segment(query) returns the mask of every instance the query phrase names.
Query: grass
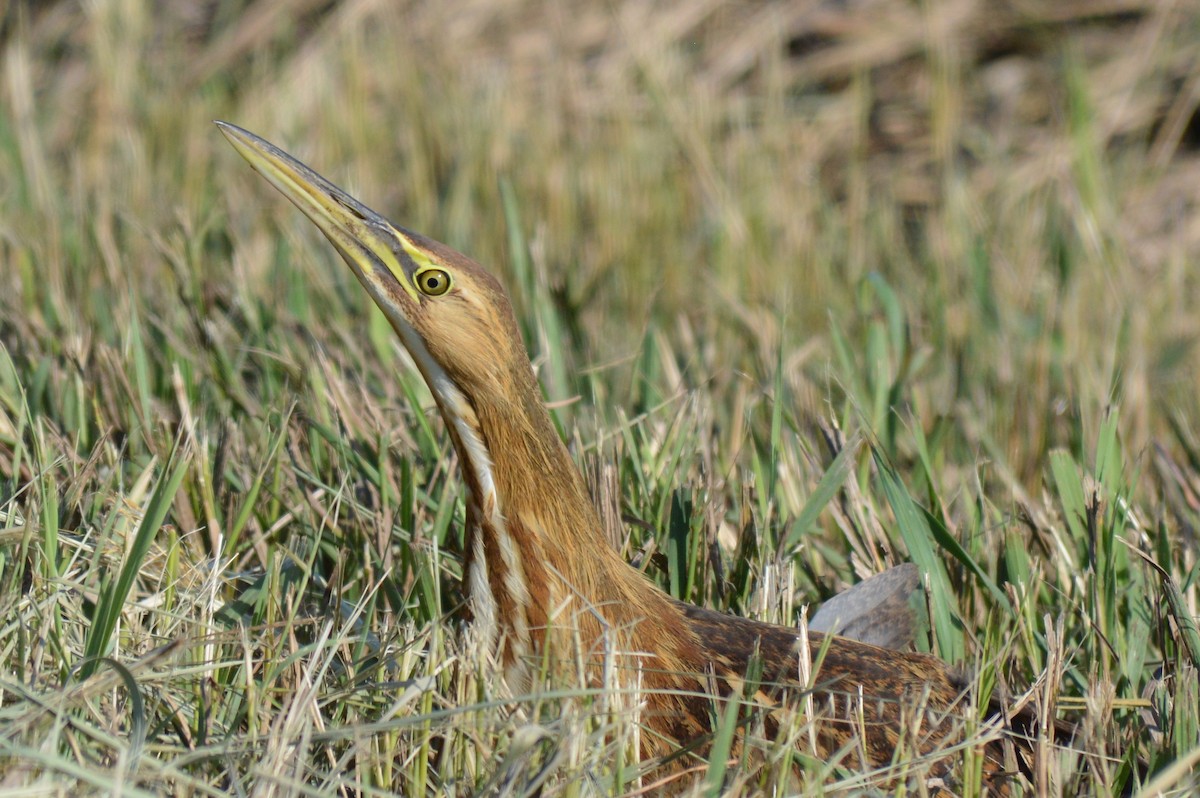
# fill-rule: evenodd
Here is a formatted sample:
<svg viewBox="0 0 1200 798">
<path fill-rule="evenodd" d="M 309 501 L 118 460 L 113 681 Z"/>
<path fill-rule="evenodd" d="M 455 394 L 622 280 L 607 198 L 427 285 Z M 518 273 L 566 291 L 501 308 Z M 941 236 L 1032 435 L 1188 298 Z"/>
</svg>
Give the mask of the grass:
<svg viewBox="0 0 1200 798">
<path fill-rule="evenodd" d="M 885 14 L 828 18 L 793 14 L 791 4 L 498 4 L 321 7 L 264 0 L 188 6 L 114 2 L 4 10 L 0 175 L 0 785 L 10 794 L 605 794 L 637 791 L 634 730 L 620 694 L 552 683 L 520 701 L 502 700 L 460 632 L 462 489 L 452 452 L 420 379 L 378 313 L 310 225 L 244 167 L 209 121 L 223 117 L 281 144 L 391 217 L 490 263 L 508 285 L 556 421 L 590 475 L 620 551 L 676 596 L 740 614 L 794 625 L 800 611 L 887 565 L 912 559 L 928 574 L 933 651 L 976 672 L 977 690 L 1025 691 L 1041 712 L 1079 722 L 1075 749 L 1039 748 L 1037 795 L 1190 794 L 1200 753 L 1196 531 L 1200 516 L 1195 240 L 1194 4 L 1129 3 L 1123 14 L 976 10 L 969 3 L 879 4 Z M 707 794 L 846 793 L 881 779 L 812 761 L 807 781 L 791 781 L 788 740 L 763 762 L 719 763 L 696 788 Z M 719 719 L 719 749 L 730 750 L 736 706 Z M 965 751 L 963 794 L 977 794 L 976 761 Z"/>
</svg>

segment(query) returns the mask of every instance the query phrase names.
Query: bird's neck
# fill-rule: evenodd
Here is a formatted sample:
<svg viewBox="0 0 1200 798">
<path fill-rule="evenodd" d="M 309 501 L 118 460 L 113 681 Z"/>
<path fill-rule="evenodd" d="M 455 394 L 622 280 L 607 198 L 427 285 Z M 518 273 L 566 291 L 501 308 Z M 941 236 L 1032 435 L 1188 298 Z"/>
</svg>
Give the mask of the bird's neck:
<svg viewBox="0 0 1200 798">
<path fill-rule="evenodd" d="M 662 650 L 664 630 L 679 613 L 674 602 L 626 564 L 606 540 L 599 517 L 580 475 L 536 392 L 519 401 L 474 402 L 470 430 L 459 424 L 452 432 L 469 489 L 466 586 L 476 626 L 497 642 L 504 664 L 512 669 L 539 651 L 548 634 L 581 643 L 590 650 L 605 635 L 619 635 L 619 643 L 625 650 L 646 651 Z"/>
</svg>

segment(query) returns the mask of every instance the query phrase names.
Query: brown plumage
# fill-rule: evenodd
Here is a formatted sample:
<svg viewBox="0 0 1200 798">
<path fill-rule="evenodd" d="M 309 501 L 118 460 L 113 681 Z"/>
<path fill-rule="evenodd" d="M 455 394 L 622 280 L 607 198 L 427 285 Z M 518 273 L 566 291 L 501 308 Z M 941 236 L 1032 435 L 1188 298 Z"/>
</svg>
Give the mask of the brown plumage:
<svg viewBox="0 0 1200 798">
<path fill-rule="evenodd" d="M 641 741 L 645 756 L 665 756 L 688 743 L 704 743 L 710 733 L 715 698 L 748 691 L 763 710 L 760 730 L 769 737 L 778 731 L 778 721 L 810 694 L 818 721 L 814 744 L 822 758 L 842 751 L 847 766 L 879 767 L 891 764 L 901 734 L 921 731 L 903 750 L 930 753 L 956 741 L 962 730 L 953 710 L 963 701 L 965 681 L 933 656 L 889 650 L 839 637 L 809 636 L 810 660 L 827 647 L 811 693 L 801 690 L 797 630 L 725 615 L 674 600 L 626 564 L 604 539 L 601 523 L 582 480 L 545 409 L 505 291 L 497 280 L 471 259 L 439 243 L 391 224 L 279 149 L 238 127 L 217 123 L 240 153 L 320 227 L 388 318 L 430 386 L 458 453 L 467 487 L 466 589 L 476 634 L 502 664 L 509 687 L 516 693 L 531 687 L 531 671 L 548 651 L 566 662 L 580 645 L 587 661 L 597 663 L 612 650 L 626 652 L 645 689 Z M 1004 777 L 996 748 L 989 749 L 988 784 L 1001 789 Z M 757 668 L 762 673 L 757 688 L 745 687 L 747 672 Z M 947 768 L 938 764 L 930 772 L 940 776 Z"/>
</svg>

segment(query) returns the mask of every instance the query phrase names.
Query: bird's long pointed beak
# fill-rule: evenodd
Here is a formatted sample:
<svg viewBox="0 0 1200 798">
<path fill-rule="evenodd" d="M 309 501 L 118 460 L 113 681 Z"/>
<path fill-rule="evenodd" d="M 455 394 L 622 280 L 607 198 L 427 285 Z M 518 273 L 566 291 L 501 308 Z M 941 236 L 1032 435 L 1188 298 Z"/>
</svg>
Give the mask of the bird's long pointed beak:
<svg viewBox="0 0 1200 798">
<path fill-rule="evenodd" d="M 411 279 L 414 273 L 432 264 L 427 254 L 413 243 L 409 235 L 298 160 L 267 141 L 235 125 L 217 120 L 216 125 L 247 162 L 304 213 L 331 242 L 380 306 L 384 307 L 396 283 L 415 303 L 419 298 Z"/>
</svg>

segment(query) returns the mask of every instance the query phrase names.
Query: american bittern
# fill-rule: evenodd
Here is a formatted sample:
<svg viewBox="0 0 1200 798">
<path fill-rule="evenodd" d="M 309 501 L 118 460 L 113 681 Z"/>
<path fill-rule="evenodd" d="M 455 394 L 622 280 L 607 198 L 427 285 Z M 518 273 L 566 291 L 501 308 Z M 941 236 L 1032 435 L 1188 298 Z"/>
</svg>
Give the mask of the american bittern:
<svg viewBox="0 0 1200 798">
<path fill-rule="evenodd" d="M 658 757 L 710 735 L 713 701 L 744 692 L 751 667 L 762 676 L 751 698 L 763 707 L 779 707 L 806 693 L 799 680 L 800 649 L 796 630 L 735 617 L 675 600 L 626 564 L 608 543 L 584 483 L 545 408 L 506 293 L 498 281 L 473 260 L 436 241 L 396 226 L 275 146 L 234 125 L 216 123 L 241 155 L 316 224 L 337 250 L 391 324 L 427 382 L 453 442 L 467 487 L 465 584 L 472 623 L 502 666 L 507 684 L 514 692 L 529 689 L 532 673 L 547 650 L 601 652 L 617 633 L 622 650 L 639 653 L 644 702 L 642 754 Z M 811 660 L 820 660 L 812 706 L 820 717 L 811 742 L 822 757 L 843 756 L 848 764 L 871 768 L 890 765 L 904 734 L 908 752 L 928 754 L 958 740 L 961 729 L 952 714 L 964 697 L 967 682 L 934 656 L 901 652 L 813 632 L 808 638 Z M 998 787 L 1004 776 L 992 749 L 986 779 Z M 768 717 L 764 734 L 780 727 Z"/>
</svg>

